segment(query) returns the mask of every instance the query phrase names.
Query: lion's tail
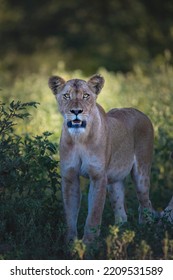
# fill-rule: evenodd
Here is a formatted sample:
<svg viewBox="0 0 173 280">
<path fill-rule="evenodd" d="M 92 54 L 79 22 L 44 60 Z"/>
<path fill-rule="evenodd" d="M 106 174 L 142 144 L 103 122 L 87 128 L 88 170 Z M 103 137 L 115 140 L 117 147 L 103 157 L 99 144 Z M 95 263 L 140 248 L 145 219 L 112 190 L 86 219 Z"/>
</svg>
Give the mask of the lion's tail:
<svg viewBox="0 0 173 280">
<path fill-rule="evenodd" d="M 160 214 L 161 219 L 163 219 L 173 224 L 173 197 L 172 197 L 168 205 Z"/>
<path fill-rule="evenodd" d="M 171 222 L 169 223 L 173 224 L 173 195 L 167 207 L 161 212 L 160 213 L 160 218 L 165 220 L 166 221 Z M 171 152 L 170 157 L 172 160 L 173 158 L 173 152 Z"/>
</svg>

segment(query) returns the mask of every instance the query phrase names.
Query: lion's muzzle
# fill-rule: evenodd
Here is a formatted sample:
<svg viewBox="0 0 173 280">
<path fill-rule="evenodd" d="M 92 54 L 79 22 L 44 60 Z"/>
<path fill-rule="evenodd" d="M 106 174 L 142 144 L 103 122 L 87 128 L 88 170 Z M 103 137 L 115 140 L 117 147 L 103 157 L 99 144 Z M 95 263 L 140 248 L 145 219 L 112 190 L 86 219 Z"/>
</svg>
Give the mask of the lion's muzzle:
<svg viewBox="0 0 173 280">
<path fill-rule="evenodd" d="M 74 129 L 82 128 L 86 128 L 86 122 L 85 120 L 81 120 L 79 116 L 83 111 L 82 109 L 71 109 L 70 111 L 73 115 L 74 116 L 75 114 L 75 118 L 72 120 L 68 120 L 67 123 L 68 128 L 76 128 Z"/>
<path fill-rule="evenodd" d="M 67 122 L 68 129 L 69 128 L 86 128 L 86 121 L 84 120 L 82 121 L 76 118 L 77 119 L 75 119 L 71 121 L 71 120 Z"/>
</svg>

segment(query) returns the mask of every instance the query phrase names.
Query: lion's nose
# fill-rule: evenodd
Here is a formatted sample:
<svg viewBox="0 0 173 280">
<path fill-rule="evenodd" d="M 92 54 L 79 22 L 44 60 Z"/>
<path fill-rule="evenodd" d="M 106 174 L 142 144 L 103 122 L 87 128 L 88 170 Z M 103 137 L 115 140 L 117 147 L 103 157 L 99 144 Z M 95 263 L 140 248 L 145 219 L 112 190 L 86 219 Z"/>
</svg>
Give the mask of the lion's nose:
<svg viewBox="0 0 173 280">
<path fill-rule="evenodd" d="M 72 113 L 76 115 L 76 116 L 84 111 L 80 109 L 73 109 L 75 110 L 70 110 L 71 112 Z"/>
</svg>

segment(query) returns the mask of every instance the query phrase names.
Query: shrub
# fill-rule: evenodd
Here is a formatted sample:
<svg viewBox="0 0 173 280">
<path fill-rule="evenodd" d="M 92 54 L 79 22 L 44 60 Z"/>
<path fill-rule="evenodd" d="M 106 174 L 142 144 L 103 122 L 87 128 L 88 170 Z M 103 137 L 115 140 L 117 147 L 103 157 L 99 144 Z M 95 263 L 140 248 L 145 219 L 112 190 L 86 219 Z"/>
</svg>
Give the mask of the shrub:
<svg viewBox="0 0 173 280">
<path fill-rule="evenodd" d="M 50 255 L 54 254 L 59 248 L 53 249 L 57 241 L 61 236 L 63 231 L 62 218 L 62 209 L 61 200 L 59 200 L 60 178 L 58 169 L 59 165 L 58 161 L 53 157 L 57 152 L 57 146 L 49 141 L 49 137 L 52 133 L 46 132 L 39 136 L 34 137 L 27 135 L 20 136 L 15 134 L 14 128 L 17 124 L 17 119 L 24 119 L 30 115 L 25 111 L 29 107 L 36 107 L 37 103 L 33 102 L 27 103 L 16 102 L 12 101 L 8 107 L 4 104 L 0 103 L 0 218 L 0 253 L 3 253 L 3 258 L 46 258 Z M 54 253 L 50 252 L 52 249 Z"/>
</svg>

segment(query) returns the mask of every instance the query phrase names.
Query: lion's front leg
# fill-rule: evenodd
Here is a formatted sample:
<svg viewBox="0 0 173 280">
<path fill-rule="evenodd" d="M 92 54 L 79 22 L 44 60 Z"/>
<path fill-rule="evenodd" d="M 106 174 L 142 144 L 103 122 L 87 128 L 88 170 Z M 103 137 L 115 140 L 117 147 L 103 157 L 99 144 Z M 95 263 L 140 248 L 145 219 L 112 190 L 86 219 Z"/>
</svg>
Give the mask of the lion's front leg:
<svg viewBox="0 0 173 280">
<path fill-rule="evenodd" d="M 62 177 L 62 192 L 64 207 L 66 219 L 67 227 L 67 242 L 74 241 L 77 237 L 77 222 L 80 205 L 81 195 L 80 188 L 79 177 L 78 176 L 74 176 L 71 179 L 66 176 L 67 177 Z"/>
<path fill-rule="evenodd" d="M 102 215 L 104 207 L 106 195 L 106 185 L 107 181 L 105 176 L 95 180 L 91 180 L 88 198 L 88 214 L 85 226 L 84 233 L 83 242 L 87 244 L 90 243 L 99 235 L 102 217 Z"/>
</svg>

